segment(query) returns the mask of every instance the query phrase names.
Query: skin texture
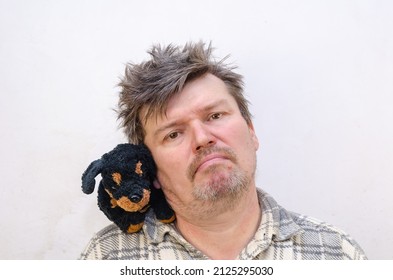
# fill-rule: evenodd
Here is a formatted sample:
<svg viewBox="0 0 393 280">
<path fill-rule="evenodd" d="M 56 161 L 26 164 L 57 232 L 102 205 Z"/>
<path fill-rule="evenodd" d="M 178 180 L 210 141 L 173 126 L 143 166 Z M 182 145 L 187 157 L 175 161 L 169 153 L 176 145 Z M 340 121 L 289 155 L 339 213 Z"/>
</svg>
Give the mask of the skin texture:
<svg viewBox="0 0 393 280">
<path fill-rule="evenodd" d="M 255 185 L 256 154 L 259 144 L 252 123 L 247 123 L 241 114 L 234 98 L 230 95 L 224 82 L 211 74 L 207 74 L 186 84 L 182 91 L 170 100 L 165 114 L 152 117 L 146 121 L 144 128 L 146 133 L 145 142 L 152 153 L 158 167 L 156 186 L 162 188 L 169 203 L 176 213 L 178 229 L 187 240 L 211 258 L 226 259 L 235 258 L 252 237 L 259 223 L 260 212 Z"/>
</svg>

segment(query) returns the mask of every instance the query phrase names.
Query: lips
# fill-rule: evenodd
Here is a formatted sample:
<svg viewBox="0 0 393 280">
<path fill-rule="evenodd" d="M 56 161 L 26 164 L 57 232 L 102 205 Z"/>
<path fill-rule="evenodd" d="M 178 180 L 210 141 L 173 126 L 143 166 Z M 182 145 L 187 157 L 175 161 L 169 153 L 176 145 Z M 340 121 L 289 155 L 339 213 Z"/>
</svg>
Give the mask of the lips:
<svg viewBox="0 0 393 280">
<path fill-rule="evenodd" d="M 196 174 L 199 171 L 209 167 L 210 166 L 217 163 L 228 159 L 227 157 L 219 154 L 210 154 L 201 160 L 199 166 L 198 165 L 195 171 Z"/>
<path fill-rule="evenodd" d="M 236 156 L 232 150 L 228 148 L 222 148 L 212 147 L 205 150 L 201 153 L 196 156 L 191 164 L 188 169 L 188 177 L 193 180 L 197 172 L 203 170 L 208 167 L 226 160 L 229 160 L 235 163 L 237 162 Z"/>
</svg>

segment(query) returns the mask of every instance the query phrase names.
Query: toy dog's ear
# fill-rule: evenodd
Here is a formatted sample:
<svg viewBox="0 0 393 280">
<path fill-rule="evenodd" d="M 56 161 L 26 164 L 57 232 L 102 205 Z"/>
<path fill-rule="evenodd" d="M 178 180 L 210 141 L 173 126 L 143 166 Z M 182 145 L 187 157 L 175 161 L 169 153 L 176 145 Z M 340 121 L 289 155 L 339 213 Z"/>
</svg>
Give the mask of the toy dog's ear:
<svg viewBox="0 0 393 280">
<path fill-rule="evenodd" d="M 91 194 L 94 190 L 95 186 L 95 177 L 101 172 L 103 168 L 103 164 L 102 159 L 98 159 L 98 160 L 93 161 L 88 167 L 82 176 L 82 191 L 87 194 Z"/>
</svg>

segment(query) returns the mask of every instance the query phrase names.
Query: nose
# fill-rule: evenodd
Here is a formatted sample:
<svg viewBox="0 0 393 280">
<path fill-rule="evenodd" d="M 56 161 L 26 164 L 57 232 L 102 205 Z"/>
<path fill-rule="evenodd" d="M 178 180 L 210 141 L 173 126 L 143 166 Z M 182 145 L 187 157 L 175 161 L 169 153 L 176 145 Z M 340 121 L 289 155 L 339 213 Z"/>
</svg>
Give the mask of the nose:
<svg viewBox="0 0 393 280">
<path fill-rule="evenodd" d="M 216 139 L 212 132 L 210 131 L 209 127 L 201 122 L 198 122 L 193 124 L 193 135 L 194 139 L 193 148 L 194 152 L 198 152 L 207 147 L 212 146 L 216 143 Z"/>
<path fill-rule="evenodd" d="M 133 194 L 132 196 L 131 194 L 130 200 L 134 203 L 138 203 L 142 198 L 142 196 L 138 194 Z"/>
</svg>

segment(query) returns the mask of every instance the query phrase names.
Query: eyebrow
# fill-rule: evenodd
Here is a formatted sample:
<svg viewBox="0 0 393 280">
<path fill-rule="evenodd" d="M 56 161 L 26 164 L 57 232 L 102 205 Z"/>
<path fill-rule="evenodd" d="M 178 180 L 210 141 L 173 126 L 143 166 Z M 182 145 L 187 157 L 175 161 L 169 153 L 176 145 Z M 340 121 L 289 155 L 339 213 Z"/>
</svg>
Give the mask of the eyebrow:
<svg viewBox="0 0 393 280">
<path fill-rule="evenodd" d="M 219 99 L 205 106 L 197 111 L 199 113 L 206 113 L 210 111 L 219 106 L 228 104 L 228 101 L 225 99 Z M 182 124 L 184 122 L 181 120 L 174 120 L 164 125 L 159 128 L 154 132 L 154 136 L 156 137 L 161 133 L 166 130 L 170 129 L 170 128 L 178 126 Z"/>
<path fill-rule="evenodd" d="M 175 121 L 170 122 L 159 128 L 154 132 L 154 136 L 156 137 L 164 131 L 169 129 L 173 127 L 179 126 L 182 122 L 180 121 L 175 120 Z"/>
</svg>

